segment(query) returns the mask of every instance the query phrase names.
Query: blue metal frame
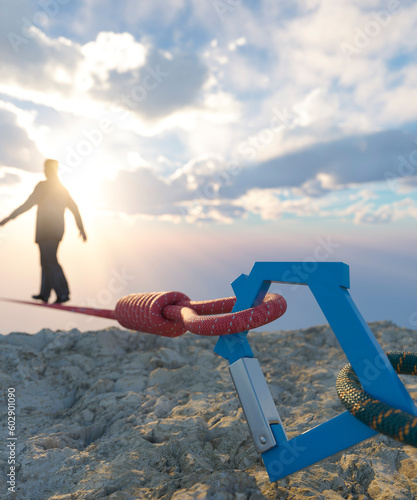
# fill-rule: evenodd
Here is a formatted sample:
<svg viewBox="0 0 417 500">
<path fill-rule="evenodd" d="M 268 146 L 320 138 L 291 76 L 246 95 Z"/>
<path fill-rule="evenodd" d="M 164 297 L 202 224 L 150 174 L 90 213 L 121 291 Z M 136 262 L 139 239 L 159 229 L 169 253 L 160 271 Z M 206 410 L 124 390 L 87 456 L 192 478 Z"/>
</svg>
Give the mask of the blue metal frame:
<svg viewBox="0 0 417 500">
<path fill-rule="evenodd" d="M 353 301 L 348 292 L 349 284 L 349 266 L 340 262 L 256 262 L 249 275 L 242 275 L 233 282 L 232 286 L 237 299 L 233 312 L 249 308 L 262 302 L 272 282 L 296 284 L 309 286 L 360 381 L 364 389 L 372 396 L 395 408 L 417 415 L 417 408 Z M 274 424 L 270 425 L 278 445 L 261 454 L 271 481 L 275 481 L 328 457 L 377 434 L 346 411 L 336 417 L 288 441 L 281 425 Z M 219 337 L 214 351 L 232 363 L 244 357 L 253 357 L 246 331 L 237 334 Z M 302 273 L 293 271 L 310 269 Z"/>
</svg>

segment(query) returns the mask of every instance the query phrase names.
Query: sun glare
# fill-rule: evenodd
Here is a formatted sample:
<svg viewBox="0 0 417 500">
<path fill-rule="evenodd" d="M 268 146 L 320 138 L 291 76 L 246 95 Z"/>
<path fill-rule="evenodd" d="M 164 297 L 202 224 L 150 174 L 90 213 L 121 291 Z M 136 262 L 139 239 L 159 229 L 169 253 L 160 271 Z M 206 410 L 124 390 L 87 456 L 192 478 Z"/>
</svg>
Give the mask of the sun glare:
<svg viewBox="0 0 417 500">
<path fill-rule="evenodd" d="M 87 168 L 82 171 L 60 176 L 62 183 L 68 190 L 71 196 L 79 207 L 80 211 L 83 215 L 91 215 L 95 213 L 96 209 L 96 199 L 99 188 L 100 177 L 95 168 Z"/>
</svg>

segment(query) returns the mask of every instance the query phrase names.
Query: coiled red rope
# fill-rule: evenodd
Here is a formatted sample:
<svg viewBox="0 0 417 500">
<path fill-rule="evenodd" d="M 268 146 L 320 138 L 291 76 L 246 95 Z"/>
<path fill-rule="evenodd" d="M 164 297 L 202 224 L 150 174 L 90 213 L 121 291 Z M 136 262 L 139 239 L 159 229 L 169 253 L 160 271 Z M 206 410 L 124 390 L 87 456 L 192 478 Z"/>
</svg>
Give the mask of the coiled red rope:
<svg viewBox="0 0 417 500">
<path fill-rule="evenodd" d="M 233 313 L 231 311 L 236 301 L 234 297 L 203 301 L 191 301 L 184 293 L 171 291 L 172 292 L 132 294 L 125 296 L 117 302 L 115 310 L 87 308 L 57 304 L 36 303 L 11 299 L 0 299 L 6 301 L 52 308 L 60 310 L 101 317 L 117 320 L 121 325 L 129 329 L 170 337 L 180 336 L 188 330 L 196 335 L 217 336 L 238 333 L 265 325 L 280 317 L 285 313 L 287 306 L 285 299 L 277 294 L 266 294 L 264 301 L 260 304 L 252 308 Z"/>
</svg>

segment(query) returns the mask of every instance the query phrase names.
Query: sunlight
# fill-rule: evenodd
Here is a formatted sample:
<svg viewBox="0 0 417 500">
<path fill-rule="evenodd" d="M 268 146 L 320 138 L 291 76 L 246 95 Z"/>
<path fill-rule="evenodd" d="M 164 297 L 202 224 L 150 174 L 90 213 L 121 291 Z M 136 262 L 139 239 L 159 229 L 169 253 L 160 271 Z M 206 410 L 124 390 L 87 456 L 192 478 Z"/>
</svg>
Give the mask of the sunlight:
<svg viewBox="0 0 417 500">
<path fill-rule="evenodd" d="M 96 199 L 98 191 L 99 182 L 103 178 L 103 174 L 98 167 L 86 167 L 81 170 L 69 172 L 60 175 L 61 182 L 68 190 L 71 196 L 74 200 L 83 216 L 90 216 L 95 214 L 97 207 Z"/>
</svg>

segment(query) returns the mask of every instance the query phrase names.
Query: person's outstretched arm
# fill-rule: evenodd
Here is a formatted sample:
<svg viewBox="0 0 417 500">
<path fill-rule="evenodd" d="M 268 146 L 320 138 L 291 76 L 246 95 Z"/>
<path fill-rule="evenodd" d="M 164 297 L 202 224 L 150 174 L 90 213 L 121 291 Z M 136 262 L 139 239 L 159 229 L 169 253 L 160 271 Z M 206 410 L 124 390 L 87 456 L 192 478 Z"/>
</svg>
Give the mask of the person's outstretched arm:
<svg viewBox="0 0 417 500">
<path fill-rule="evenodd" d="M 80 213 L 78 208 L 76 204 L 69 194 L 68 195 L 67 205 L 73 214 L 78 228 L 80 232 L 80 234 L 84 242 L 88 239 L 87 238 L 84 228 Z"/>
<path fill-rule="evenodd" d="M 11 213 L 9 216 L 0 221 L 0 226 L 4 225 L 11 220 L 14 219 L 31 208 L 38 203 L 39 197 L 39 189 L 37 184 L 33 192 L 25 202 Z"/>
</svg>

